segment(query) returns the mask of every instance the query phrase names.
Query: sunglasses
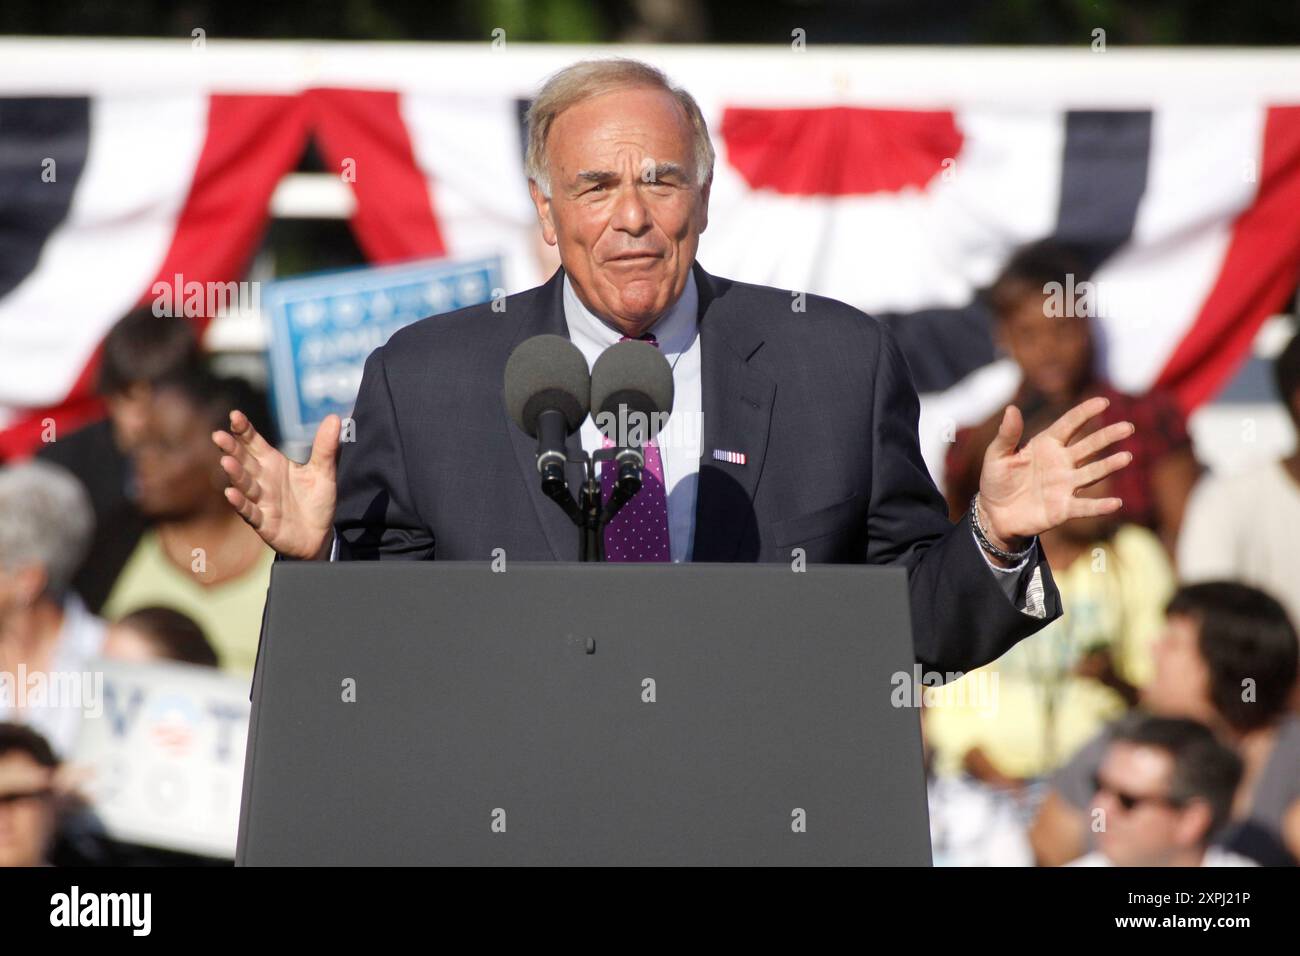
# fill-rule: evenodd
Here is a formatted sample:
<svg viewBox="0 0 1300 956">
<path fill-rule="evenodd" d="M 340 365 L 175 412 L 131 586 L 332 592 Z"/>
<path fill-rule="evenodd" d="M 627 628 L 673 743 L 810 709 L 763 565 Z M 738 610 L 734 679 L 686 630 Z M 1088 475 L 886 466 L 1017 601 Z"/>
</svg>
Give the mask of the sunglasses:
<svg viewBox="0 0 1300 956">
<path fill-rule="evenodd" d="M 0 806 L 15 804 L 30 800 L 43 800 L 53 796 L 54 792 L 53 788 L 42 788 L 37 790 L 0 793 Z"/>
<path fill-rule="evenodd" d="M 1098 774 L 1094 774 L 1092 778 L 1094 792 L 1098 794 L 1104 792 L 1113 796 L 1125 812 L 1131 812 L 1139 806 L 1148 803 L 1157 803 L 1176 808 L 1181 808 L 1185 802 L 1165 795 L 1136 795 L 1116 788 L 1105 783 Z"/>
</svg>

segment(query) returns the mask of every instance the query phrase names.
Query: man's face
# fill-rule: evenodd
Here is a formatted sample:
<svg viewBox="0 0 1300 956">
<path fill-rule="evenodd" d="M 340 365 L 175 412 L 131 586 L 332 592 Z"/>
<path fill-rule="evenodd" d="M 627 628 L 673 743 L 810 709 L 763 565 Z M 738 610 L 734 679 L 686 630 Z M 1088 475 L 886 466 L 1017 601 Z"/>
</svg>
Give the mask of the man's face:
<svg viewBox="0 0 1300 956">
<path fill-rule="evenodd" d="M 0 867 L 37 866 L 44 862 L 53 838 L 57 817 L 52 789 L 53 774 L 50 769 L 42 766 L 25 753 L 12 752 L 0 757 Z"/>
<path fill-rule="evenodd" d="M 1018 365 L 1026 381 L 1039 393 L 1054 402 L 1071 401 L 1078 390 L 1087 380 L 1091 358 L 1091 334 L 1087 318 L 1079 316 L 1048 316 L 1043 294 L 1031 290 L 1000 318 L 997 331 L 1000 345 Z"/>
<path fill-rule="evenodd" d="M 1110 748 L 1098 774 L 1099 788 L 1093 799 L 1093 808 L 1103 811 L 1103 828 L 1098 834 L 1098 848 L 1116 866 L 1152 866 L 1173 865 L 1177 857 L 1200 846 L 1209 822 L 1207 808 L 1201 802 L 1180 807 L 1169 802 L 1170 782 L 1174 768 L 1173 758 L 1162 749 L 1116 741 Z"/>
<path fill-rule="evenodd" d="M 1210 692 L 1210 670 L 1199 648 L 1199 627 L 1196 621 L 1184 615 L 1173 615 L 1166 619 L 1165 626 L 1153 648 L 1154 672 L 1152 680 L 1142 691 L 1142 702 L 1150 712 L 1163 716 L 1188 718 L 1212 725 L 1217 719 Z"/>
<path fill-rule="evenodd" d="M 641 335 L 681 296 L 695 258 L 699 236 L 706 226 L 709 186 L 697 180 L 708 172 L 695 170 L 692 126 L 674 97 L 662 90 L 630 87 L 588 99 L 560 113 L 549 130 L 545 156 L 551 180 L 551 197 L 544 197 L 536 183 L 529 183 L 546 242 L 558 247 L 561 261 L 581 301 L 595 313 L 632 338 Z"/>
</svg>

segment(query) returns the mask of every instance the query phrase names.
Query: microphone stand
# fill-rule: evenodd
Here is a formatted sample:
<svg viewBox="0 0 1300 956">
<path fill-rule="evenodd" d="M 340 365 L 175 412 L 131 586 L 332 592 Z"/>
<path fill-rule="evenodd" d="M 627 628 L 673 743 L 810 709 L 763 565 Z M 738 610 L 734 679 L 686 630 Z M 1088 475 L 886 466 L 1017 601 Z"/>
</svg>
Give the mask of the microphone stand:
<svg viewBox="0 0 1300 956">
<path fill-rule="evenodd" d="M 582 518 L 579 560 L 582 561 L 603 562 L 605 558 L 603 534 L 603 526 L 600 521 L 601 503 L 600 485 L 595 473 L 595 458 L 586 461 L 584 480 L 580 490 Z"/>
<path fill-rule="evenodd" d="M 565 461 L 583 466 L 584 476 L 576 503 L 569 490 L 562 469 L 547 469 L 542 472 L 542 492 L 557 503 L 579 529 L 579 560 L 583 562 L 601 562 L 605 561 L 604 528 L 630 499 L 639 491 L 642 483 L 642 465 L 634 461 L 620 461 L 617 479 L 609 502 L 602 509 L 601 500 L 601 484 L 596 474 L 596 462 L 614 461 L 624 449 L 612 447 L 601 450 L 590 456 L 584 451 L 568 457 Z"/>
</svg>

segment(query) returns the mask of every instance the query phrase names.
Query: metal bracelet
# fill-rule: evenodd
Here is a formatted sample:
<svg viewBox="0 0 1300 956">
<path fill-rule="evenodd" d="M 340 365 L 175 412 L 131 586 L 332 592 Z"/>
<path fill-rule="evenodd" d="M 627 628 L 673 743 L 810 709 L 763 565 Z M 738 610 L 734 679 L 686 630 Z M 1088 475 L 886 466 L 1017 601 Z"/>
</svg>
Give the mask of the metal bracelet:
<svg viewBox="0 0 1300 956">
<path fill-rule="evenodd" d="M 981 548 L 994 557 L 1012 564 L 1020 563 L 1028 556 L 1033 546 L 1032 539 L 1029 546 L 1019 552 L 1010 552 L 996 546 L 989 540 L 981 522 L 979 504 L 979 492 L 972 497 L 971 506 L 972 526 L 977 540 Z"/>
</svg>

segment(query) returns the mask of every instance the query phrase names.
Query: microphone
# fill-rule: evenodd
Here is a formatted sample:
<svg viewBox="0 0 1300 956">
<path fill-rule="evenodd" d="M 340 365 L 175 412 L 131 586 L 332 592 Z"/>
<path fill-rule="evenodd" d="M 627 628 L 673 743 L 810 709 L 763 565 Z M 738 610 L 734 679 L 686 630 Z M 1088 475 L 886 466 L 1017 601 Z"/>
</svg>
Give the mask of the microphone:
<svg viewBox="0 0 1300 956">
<path fill-rule="evenodd" d="M 628 340 L 614 345 L 600 355 L 592 368 L 590 400 L 593 417 L 599 430 L 612 442 L 616 449 L 614 460 L 617 472 L 612 496 L 602 515 L 602 523 L 607 521 L 641 488 L 644 459 L 641 448 L 657 437 L 672 410 L 674 395 L 673 370 L 658 348 L 644 341 Z"/>
<path fill-rule="evenodd" d="M 525 340 L 514 349 L 505 365 L 504 392 L 507 411 L 516 425 L 538 442 L 537 465 L 542 481 L 543 491 L 566 507 L 576 509 L 568 493 L 565 471 L 567 456 L 565 445 L 567 437 L 577 431 L 589 412 L 591 383 L 585 358 L 577 347 L 566 338 L 556 335 L 539 335 Z"/>
</svg>

